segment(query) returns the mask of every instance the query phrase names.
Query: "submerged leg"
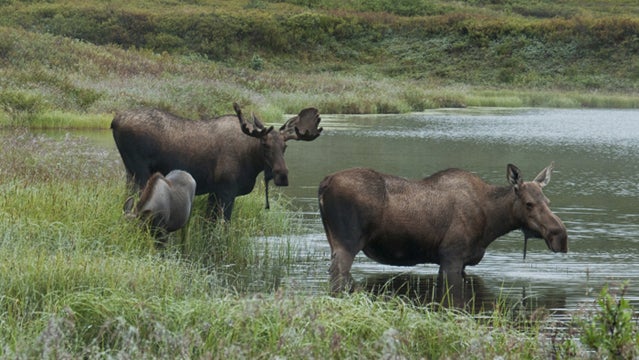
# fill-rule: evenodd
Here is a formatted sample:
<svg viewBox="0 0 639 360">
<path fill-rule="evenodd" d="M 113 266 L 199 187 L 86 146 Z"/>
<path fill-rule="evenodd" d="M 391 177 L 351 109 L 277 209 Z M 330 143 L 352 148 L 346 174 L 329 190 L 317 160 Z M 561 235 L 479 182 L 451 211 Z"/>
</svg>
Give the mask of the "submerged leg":
<svg viewBox="0 0 639 360">
<path fill-rule="evenodd" d="M 355 255 L 343 249 L 339 248 L 332 251 L 331 258 L 331 264 L 329 269 L 331 293 L 336 294 L 344 291 L 353 292 L 353 280 L 350 272 L 354 259 Z"/>
<path fill-rule="evenodd" d="M 444 262 L 440 266 L 437 283 L 437 299 L 445 306 L 463 307 L 465 302 L 464 297 L 464 283 L 463 266 L 459 264 Z"/>
</svg>

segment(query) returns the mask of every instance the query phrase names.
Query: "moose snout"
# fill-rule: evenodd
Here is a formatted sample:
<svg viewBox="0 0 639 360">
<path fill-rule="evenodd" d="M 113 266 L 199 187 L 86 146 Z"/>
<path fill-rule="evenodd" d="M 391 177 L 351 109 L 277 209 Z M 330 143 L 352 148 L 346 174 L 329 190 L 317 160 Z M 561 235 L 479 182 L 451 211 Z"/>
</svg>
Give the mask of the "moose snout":
<svg viewBox="0 0 639 360">
<path fill-rule="evenodd" d="M 567 232 L 565 226 L 560 221 L 559 226 L 547 230 L 549 230 L 546 236 L 546 241 L 549 248 L 554 252 L 568 253 L 568 247 Z"/>
<path fill-rule="evenodd" d="M 274 182 L 276 186 L 288 186 L 289 182 L 288 181 L 288 172 L 286 171 L 287 172 L 275 173 L 274 176 Z"/>
</svg>

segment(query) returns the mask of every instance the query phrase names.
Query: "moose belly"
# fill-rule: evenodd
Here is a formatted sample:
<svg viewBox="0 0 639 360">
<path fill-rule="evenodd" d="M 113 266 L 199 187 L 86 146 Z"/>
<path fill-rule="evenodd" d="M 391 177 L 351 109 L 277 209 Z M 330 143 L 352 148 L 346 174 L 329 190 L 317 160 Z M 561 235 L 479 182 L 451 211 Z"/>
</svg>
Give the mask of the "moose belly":
<svg viewBox="0 0 639 360">
<path fill-rule="evenodd" d="M 422 241 L 411 237 L 391 236 L 384 236 L 369 240 L 363 250 L 368 257 L 377 262 L 388 265 L 401 266 L 412 266 L 425 263 L 432 263 L 439 264 L 439 259 L 437 249 Z"/>
</svg>

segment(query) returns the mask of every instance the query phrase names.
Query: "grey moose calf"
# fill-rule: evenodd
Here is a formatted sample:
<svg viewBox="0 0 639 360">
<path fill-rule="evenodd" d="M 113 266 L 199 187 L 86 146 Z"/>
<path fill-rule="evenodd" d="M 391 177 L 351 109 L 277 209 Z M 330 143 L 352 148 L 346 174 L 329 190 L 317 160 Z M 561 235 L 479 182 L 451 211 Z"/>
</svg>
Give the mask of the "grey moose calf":
<svg viewBox="0 0 639 360">
<path fill-rule="evenodd" d="M 148 225 L 157 242 L 158 246 L 164 247 L 168 233 L 181 229 L 188 223 L 196 190 L 196 182 L 189 173 L 181 170 L 173 170 L 165 176 L 158 172 L 150 177 L 142 191 L 139 201 L 135 205 L 133 195 L 124 202 L 124 212 L 126 217 L 139 219 Z"/>
</svg>

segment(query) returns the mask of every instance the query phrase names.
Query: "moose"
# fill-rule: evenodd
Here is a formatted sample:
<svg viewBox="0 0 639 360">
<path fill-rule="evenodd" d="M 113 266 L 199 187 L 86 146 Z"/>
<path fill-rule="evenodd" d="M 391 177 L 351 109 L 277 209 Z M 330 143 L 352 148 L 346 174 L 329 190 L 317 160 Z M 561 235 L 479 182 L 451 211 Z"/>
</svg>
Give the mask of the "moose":
<svg viewBox="0 0 639 360">
<path fill-rule="evenodd" d="M 184 227 L 189 220 L 196 189 L 196 182 L 189 173 L 181 170 L 173 170 L 165 176 L 157 172 L 150 177 L 142 191 L 139 201 L 135 204 L 134 197 L 130 196 L 124 203 L 123 210 L 127 218 L 137 218 L 149 226 L 151 232 L 155 238 L 159 247 L 164 247 L 168 233 L 176 231 Z"/>
<path fill-rule="evenodd" d="M 205 120 L 190 120 L 158 109 L 147 109 L 131 110 L 117 113 L 111 124 L 114 139 L 126 169 L 128 183 L 140 190 L 154 172 L 165 174 L 174 169 L 181 169 L 191 173 L 197 184 L 196 195 L 208 194 L 208 214 L 214 220 L 221 216 L 230 221 L 236 196 L 249 194 L 254 188 L 258 174 L 263 172 L 267 191 L 267 208 L 268 204 L 268 181 L 273 180 L 276 186 L 288 186 L 288 171 L 284 158 L 287 140 L 312 141 L 320 135 L 322 128 L 318 126 L 321 120 L 317 108 L 307 108 L 300 111 L 298 115 L 289 119 L 275 132 L 273 126 L 267 127 L 254 115 L 252 124 L 245 119 L 238 104 L 233 103 L 236 115 L 227 115 Z"/>
<path fill-rule="evenodd" d="M 549 201 L 541 190 L 549 183 L 553 167 L 552 162 L 531 181 L 523 181 L 521 171 L 515 165 L 507 164 L 508 186 L 490 185 L 473 173 L 459 169 L 447 169 L 420 180 L 411 180 L 363 168 L 348 169 L 329 175 L 321 181 L 318 192 L 320 214 L 331 250 L 330 283 L 333 294 L 352 289 L 352 279 L 350 272 L 355 256 L 361 251 L 368 257 L 382 264 L 408 266 L 424 263 L 439 264 L 439 278 L 444 279 L 452 286 L 463 283 L 465 266 L 478 264 L 483 257 L 487 247 L 497 238 L 516 229 L 523 230 L 525 240 L 532 237 L 544 239 L 548 248 L 554 252 L 568 252 L 567 231 L 562 221 L 549 209 Z"/>
</svg>

